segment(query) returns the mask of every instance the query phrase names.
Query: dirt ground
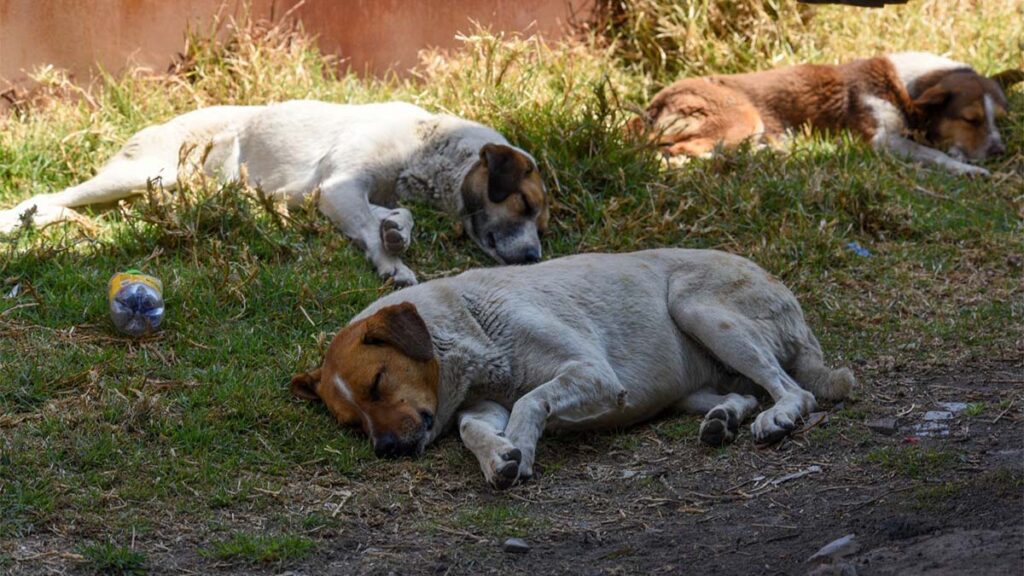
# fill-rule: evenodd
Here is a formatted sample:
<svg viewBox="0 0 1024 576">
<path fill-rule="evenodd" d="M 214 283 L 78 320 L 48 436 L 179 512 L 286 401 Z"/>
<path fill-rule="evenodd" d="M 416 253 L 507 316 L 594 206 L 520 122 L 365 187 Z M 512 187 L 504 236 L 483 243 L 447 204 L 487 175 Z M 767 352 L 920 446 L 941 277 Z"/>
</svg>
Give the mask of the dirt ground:
<svg viewBox="0 0 1024 576">
<path fill-rule="evenodd" d="M 828 419 L 771 448 L 754 447 L 747 427 L 733 446 L 718 450 L 701 447 L 696 440 L 697 418 L 666 418 L 629 432 L 555 437 L 542 440 L 538 458 L 541 473 L 535 481 L 503 493 L 486 488 L 472 458 L 449 437 L 420 460 L 382 463 L 367 480 L 327 486 L 308 476 L 274 498 L 270 508 L 314 519 L 305 523 L 315 546 L 307 556 L 286 563 L 255 565 L 215 560 L 196 552 L 207 537 L 203 528 L 165 525 L 156 544 L 144 546 L 153 573 L 383 574 L 806 574 L 817 567 L 807 561 L 820 547 L 844 535 L 855 534 L 858 551 L 818 570 L 826 574 L 1024 574 L 1024 425 L 1020 408 L 1024 399 L 1024 375 L 1019 360 L 1010 358 L 949 368 L 919 370 L 865 367 L 860 372 L 865 384 L 851 400 L 829 409 Z M 23 542 L 21 557 L 39 554 L 37 561 L 8 566 L 18 573 L 76 572 L 81 567 L 56 552 L 66 546 L 45 538 Z M 937 437 L 924 436 L 920 428 L 928 411 L 946 411 L 945 401 L 969 404 L 952 409 L 953 419 L 938 421 Z M 250 518 L 232 511 L 224 523 L 269 528 L 267 511 L 254 509 Z M 520 536 L 531 548 L 521 555 L 502 551 L 508 536 Z M 896 431 L 890 436 L 872 429 L 878 418 L 897 417 Z"/>
</svg>

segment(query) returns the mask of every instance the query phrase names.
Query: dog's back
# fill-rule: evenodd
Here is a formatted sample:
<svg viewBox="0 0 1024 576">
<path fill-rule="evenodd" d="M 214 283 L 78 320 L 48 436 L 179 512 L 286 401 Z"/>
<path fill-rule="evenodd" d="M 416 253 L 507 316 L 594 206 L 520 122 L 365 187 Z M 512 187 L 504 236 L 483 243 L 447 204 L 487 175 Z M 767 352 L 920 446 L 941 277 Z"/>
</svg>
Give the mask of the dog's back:
<svg viewBox="0 0 1024 576">
<path fill-rule="evenodd" d="M 809 389 L 827 398 L 846 391 L 841 382 L 835 390 L 829 371 L 822 367 L 820 347 L 806 326 L 797 300 L 782 283 L 745 258 L 711 250 L 662 249 L 623 254 L 588 254 L 566 257 L 526 267 L 479 269 L 399 291 L 376 302 L 351 321 L 357 323 L 387 307 L 406 302 L 414 304 L 434 335 L 444 341 L 453 329 L 462 338 L 482 338 L 508 364 L 505 376 L 497 369 L 490 371 L 494 394 L 511 394 L 510 401 L 557 375 L 566 362 L 578 357 L 607 359 L 608 365 L 630 395 L 630 403 L 601 423 L 589 419 L 585 426 L 626 424 L 647 418 L 684 397 L 700 382 L 714 381 L 721 372 L 718 363 L 681 328 L 685 313 L 707 309 L 726 309 L 739 318 L 757 318 L 755 332 L 781 363 L 807 375 Z M 467 327 L 479 325 L 479 334 Z"/>
</svg>

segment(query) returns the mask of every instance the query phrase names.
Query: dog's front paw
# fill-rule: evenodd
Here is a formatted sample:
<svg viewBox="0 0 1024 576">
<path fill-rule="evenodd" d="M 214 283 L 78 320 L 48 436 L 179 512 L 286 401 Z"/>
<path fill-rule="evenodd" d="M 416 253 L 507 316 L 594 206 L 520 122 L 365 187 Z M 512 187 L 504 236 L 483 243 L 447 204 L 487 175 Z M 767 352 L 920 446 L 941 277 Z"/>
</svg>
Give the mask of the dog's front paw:
<svg viewBox="0 0 1024 576">
<path fill-rule="evenodd" d="M 991 176 L 990 170 L 964 162 L 954 161 L 949 167 L 951 171 L 958 175 L 986 177 Z"/>
<path fill-rule="evenodd" d="M 417 281 L 415 274 L 407 267 L 403 265 L 396 266 L 396 271 L 392 277 L 396 287 L 405 287 L 415 285 Z"/>
<path fill-rule="evenodd" d="M 964 164 L 959 173 L 964 175 L 973 176 L 987 177 L 991 176 L 990 171 L 984 168 L 968 164 Z"/>
<path fill-rule="evenodd" d="M 400 288 L 415 285 L 417 281 L 415 274 L 406 266 L 400 262 L 396 264 L 387 266 L 378 266 L 378 272 L 383 279 L 392 279 L 396 288 Z"/>
<path fill-rule="evenodd" d="M 811 393 L 801 389 L 783 397 L 770 408 L 758 415 L 751 427 L 756 443 L 773 443 L 780 440 L 794 429 L 800 420 L 816 408 L 816 403 Z"/>
<path fill-rule="evenodd" d="M 383 248 L 393 256 L 398 256 L 404 253 L 411 243 L 411 218 L 406 218 L 397 211 L 395 213 L 381 220 L 380 229 L 380 236 Z"/>
</svg>

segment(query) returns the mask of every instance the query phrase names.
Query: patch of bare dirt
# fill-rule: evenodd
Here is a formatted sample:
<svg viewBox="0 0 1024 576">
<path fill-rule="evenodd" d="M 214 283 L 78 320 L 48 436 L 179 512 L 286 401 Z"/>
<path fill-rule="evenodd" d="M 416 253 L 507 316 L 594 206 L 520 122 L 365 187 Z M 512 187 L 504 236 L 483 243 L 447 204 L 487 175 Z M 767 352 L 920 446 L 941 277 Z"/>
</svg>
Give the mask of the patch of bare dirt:
<svg viewBox="0 0 1024 576">
<path fill-rule="evenodd" d="M 700 446 L 696 439 L 696 418 L 670 417 L 627 432 L 542 438 L 538 456 L 539 478 L 503 493 L 486 487 L 473 459 L 453 438 L 445 439 L 420 461 L 381 462 L 363 479 L 343 484 L 324 482 L 316 474 L 301 476 L 263 510 L 244 517 L 232 512 L 212 523 L 253 531 L 274 529 L 275 517 L 305 518 L 306 535 L 317 543 L 309 556 L 284 564 L 254 566 L 213 559 L 198 553 L 213 537 L 208 529 L 194 526 L 175 532 L 171 521 L 155 530 L 161 542 L 144 546 L 152 573 L 379 574 L 808 574 L 814 567 L 806 561 L 822 546 L 846 534 L 854 534 L 859 549 L 822 574 L 1024 574 L 1024 372 L 1016 359 L 958 367 L 865 372 L 855 398 L 830 409 L 827 420 L 771 448 L 755 447 L 746 426 L 735 444 L 719 451 Z M 75 561 L 51 555 L 45 563 L 16 561 L 7 567 L 17 573 L 40 573 L 79 567 Z M 503 552 L 502 543 L 510 536 L 519 536 L 531 546 L 525 554 Z M 26 542 L 25 554 L 65 549 L 53 541 Z M 947 428 L 925 433 L 920 425 L 944 410 L 952 416 L 938 418 Z M 890 436 L 872 429 L 882 419 L 895 418 L 895 431 Z"/>
</svg>

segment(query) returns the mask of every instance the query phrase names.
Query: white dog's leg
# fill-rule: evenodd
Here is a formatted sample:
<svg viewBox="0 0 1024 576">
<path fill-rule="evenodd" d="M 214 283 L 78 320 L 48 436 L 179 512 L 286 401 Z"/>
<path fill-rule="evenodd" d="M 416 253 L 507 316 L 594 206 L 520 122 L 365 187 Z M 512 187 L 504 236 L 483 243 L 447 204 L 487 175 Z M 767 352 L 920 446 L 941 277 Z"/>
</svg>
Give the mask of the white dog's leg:
<svg viewBox="0 0 1024 576">
<path fill-rule="evenodd" d="M 701 424 L 699 434 L 701 442 L 713 446 L 721 446 L 731 443 L 735 438 L 738 432 L 739 426 L 758 406 L 758 401 L 752 396 L 733 393 L 722 395 L 715 392 L 709 388 L 702 388 L 688 396 L 680 403 L 680 407 L 689 412 L 703 415 L 704 419 Z"/>
<path fill-rule="evenodd" d="M 788 375 L 779 363 L 770 346 L 761 335 L 758 326 L 746 317 L 718 306 L 703 306 L 695 302 L 681 303 L 673 303 L 672 312 L 674 318 L 683 331 L 695 338 L 726 366 L 745 376 L 768 392 L 774 401 L 772 407 L 758 415 L 751 428 L 756 440 L 760 442 L 771 442 L 780 439 L 795 427 L 797 422 L 817 407 L 813 394 L 802 388 Z"/>
<path fill-rule="evenodd" d="M 521 452 L 505 437 L 503 432 L 509 420 L 509 412 L 501 405 L 491 401 L 482 401 L 460 412 L 457 416 L 461 440 L 476 457 L 488 483 L 497 488 L 506 488 L 512 485 L 518 478 L 521 459 Z"/>
<path fill-rule="evenodd" d="M 176 184 L 177 174 L 174 165 L 166 165 L 160 161 L 142 158 L 132 160 L 116 157 L 106 165 L 90 180 L 56 193 L 38 195 L 23 201 L 11 209 L 0 211 L 0 233 L 9 233 L 20 225 L 22 214 L 34 207 L 36 211 L 32 219 L 34 225 L 40 226 L 59 221 L 76 218 L 77 214 L 68 208 L 115 201 L 129 196 L 133 193 L 145 189 L 149 179 L 160 178 L 163 186 L 172 187 Z"/>
<path fill-rule="evenodd" d="M 397 208 L 391 209 L 371 204 L 371 211 L 380 221 L 379 232 L 383 248 L 390 254 L 397 257 L 402 255 L 410 245 L 414 222 L 410 211 L 404 208 Z"/>
<path fill-rule="evenodd" d="M 562 422 L 579 426 L 589 420 L 602 420 L 608 413 L 625 408 L 627 392 L 610 367 L 580 362 L 570 362 L 563 366 L 559 375 L 528 393 L 515 402 L 505 432 L 506 437 L 521 451 L 522 459 L 519 471 L 520 480 L 532 477 L 537 442 L 548 424 Z"/>
<path fill-rule="evenodd" d="M 986 169 L 957 160 L 939 150 L 918 144 L 904 137 L 883 133 L 875 137 L 872 143 L 876 149 L 886 150 L 914 161 L 918 162 L 935 164 L 958 175 L 972 175 L 989 176 L 990 172 Z"/>
<path fill-rule="evenodd" d="M 396 286 L 408 286 L 416 283 L 415 274 L 397 258 L 392 255 L 384 248 L 381 236 L 381 223 L 368 199 L 372 184 L 365 179 L 347 176 L 338 176 L 327 181 L 321 186 L 320 209 L 332 222 L 339 229 L 362 249 L 376 268 L 379 275 L 384 278 L 393 278 Z"/>
</svg>

